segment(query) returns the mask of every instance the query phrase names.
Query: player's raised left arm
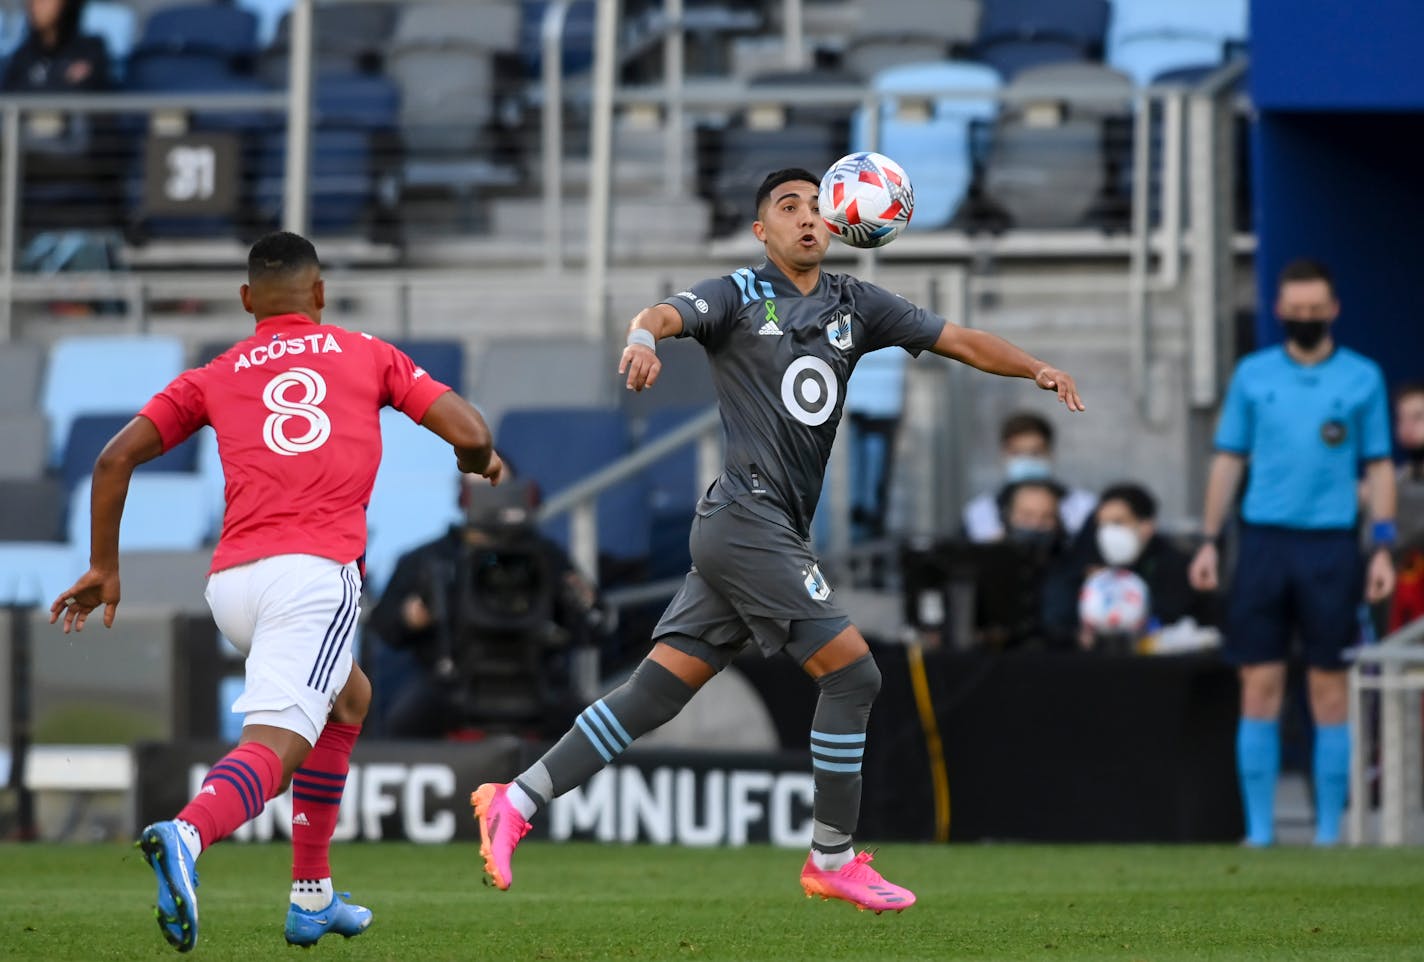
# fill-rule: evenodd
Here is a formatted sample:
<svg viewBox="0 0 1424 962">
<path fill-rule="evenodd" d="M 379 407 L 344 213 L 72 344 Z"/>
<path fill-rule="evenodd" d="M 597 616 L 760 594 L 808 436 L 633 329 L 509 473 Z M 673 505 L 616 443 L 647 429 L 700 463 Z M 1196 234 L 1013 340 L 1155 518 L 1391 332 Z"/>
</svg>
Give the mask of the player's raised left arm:
<svg viewBox="0 0 1424 962">
<path fill-rule="evenodd" d="M 63 631 L 81 630 L 89 614 L 100 605 L 104 606 L 103 622 L 107 628 L 112 626 L 120 598 L 119 557 L 119 533 L 122 514 L 130 481 L 137 466 L 163 454 L 163 441 L 154 422 L 143 416 L 136 416 L 107 443 L 95 463 L 91 485 L 91 545 L 89 570 L 73 585 L 52 603 L 50 623 L 54 623 L 63 614 Z"/>
<path fill-rule="evenodd" d="M 1085 407 L 1071 375 L 1039 359 L 1004 339 L 988 332 L 962 327 L 947 321 L 931 350 L 935 353 L 967 364 L 985 372 L 1002 376 L 1023 377 L 1032 380 L 1042 389 L 1054 391 L 1070 411 L 1084 411 Z"/>
</svg>

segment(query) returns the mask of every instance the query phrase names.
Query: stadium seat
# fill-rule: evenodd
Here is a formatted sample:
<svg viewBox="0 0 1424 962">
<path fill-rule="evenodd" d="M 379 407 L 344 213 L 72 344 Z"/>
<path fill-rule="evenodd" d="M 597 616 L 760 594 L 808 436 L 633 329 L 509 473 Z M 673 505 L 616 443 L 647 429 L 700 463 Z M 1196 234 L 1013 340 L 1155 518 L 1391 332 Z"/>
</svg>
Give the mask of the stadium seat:
<svg viewBox="0 0 1424 962">
<path fill-rule="evenodd" d="M 622 412 L 613 408 L 553 408 L 540 410 L 509 410 L 499 422 L 499 450 L 508 455 L 519 477 L 536 482 L 546 500 L 629 453 L 629 427 Z M 599 499 L 597 516 L 599 554 L 622 561 L 645 558 L 650 550 L 644 481 L 639 477 L 609 489 Z M 545 533 L 567 549 L 569 543 L 569 520 L 564 516 L 544 525 Z"/>
<path fill-rule="evenodd" d="M 135 412 L 114 414 L 90 414 L 76 417 L 71 425 L 59 467 L 60 478 L 68 489 L 83 478 L 92 473 L 96 459 L 109 440 L 133 418 Z M 195 472 L 198 449 L 197 439 L 190 438 L 169 451 L 137 467 L 137 472 Z"/>
<path fill-rule="evenodd" d="M 567 10 L 561 47 L 562 70 L 565 76 L 583 73 L 591 67 L 593 58 L 594 26 L 596 7 L 594 0 L 575 0 Z M 522 0 L 520 7 L 519 48 L 527 77 L 536 78 L 541 75 L 543 56 L 542 33 L 543 19 L 549 6 L 546 0 Z"/>
<path fill-rule="evenodd" d="M 85 549 L 77 550 L 66 543 L 0 542 L 0 605 L 29 605 L 46 608 L 65 590 L 71 586 L 87 567 L 87 540 Z"/>
<path fill-rule="evenodd" d="M 447 385 L 458 393 L 464 393 L 464 347 L 461 342 L 452 340 L 403 340 L 392 342 L 393 346 L 405 353 L 433 379 Z"/>
<path fill-rule="evenodd" d="M 258 19 L 250 12 L 238 7 L 219 4 L 193 4 L 156 10 L 146 19 L 138 53 L 154 53 L 158 52 L 203 54 L 224 59 L 230 64 L 236 64 L 256 54 Z"/>
<path fill-rule="evenodd" d="M 225 509 L 225 481 L 215 431 L 210 427 L 203 427 L 195 437 L 198 449 L 196 466 L 202 487 L 204 513 L 206 521 L 205 541 L 215 541 L 220 533 Z"/>
<path fill-rule="evenodd" d="M 460 520 L 456 475 L 452 465 L 447 471 L 394 469 L 379 471 L 367 513 L 366 587 L 372 594 L 379 594 L 392 573 L 395 563 L 402 554 L 443 534 L 450 525 Z"/>
<path fill-rule="evenodd" d="M 31 542 L 60 541 L 65 539 L 64 522 L 67 498 L 66 490 L 59 480 L 51 478 L 35 478 L 26 480 L 0 480 L 0 542 Z"/>
<path fill-rule="evenodd" d="M 204 596 L 207 577 L 212 558 L 212 550 L 199 549 L 195 550 L 148 550 L 122 551 L 120 559 L 124 605 L 129 606 L 140 605 L 160 607 L 179 611 L 208 612 Z"/>
<path fill-rule="evenodd" d="M 456 460 L 451 446 L 432 432 L 415 423 L 403 413 L 392 408 L 384 408 L 380 414 L 382 453 L 380 471 L 401 474 L 429 473 L 443 476 L 446 487 L 446 500 L 454 500 L 457 489 L 456 481 L 457 475 Z"/>
<path fill-rule="evenodd" d="M 505 412 L 514 408 L 599 407 L 613 404 L 616 396 L 615 357 L 608 354 L 603 342 L 568 339 L 533 339 L 511 338 L 489 342 L 478 355 L 471 397 L 492 428 L 499 426 Z M 497 432 L 496 444 L 499 448 L 503 439 Z"/>
<path fill-rule="evenodd" d="M 470 2 L 426 2 L 406 5 L 402 8 L 394 39 L 394 46 L 399 49 L 420 46 L 436 48 L 449 47 L 472 47 L 487 50 L 513 50 L 518 48 L 521 12 L 515 3 L 503 2 Z"/>
<path fill-rule="evenodd" d="M 22 409 L 11 408 L 5 409 L 17 413 L 0 413 L 0 452 L 4 453 L 0 460 L 0 480 L 27 480 L 41 477 L 48 463 L 48 430 L 44 416 L 38 412 Z"/>
<path fill-rule="evenodd" d="M 203 479 L 197 476 L 168 473 L 135 474 L 130 483 L 124 509 L 120 545 L 124 550 L 195 550 L 203 545 L 210 528 Z M 87 477 L 76 484 L 70 496 L 68 526 L 69 542 L 82 549 L 88 549 L 90 533 L 90 484 Z"/>
<path fill-rule="evenodd" d="M 39 343 L 12 341 L 0 344 L 0 412 L 23 412 L 37 409 L 41 376 L 45 366 L 44 349 Z"/>
<path fill-rule="evenodd" d="M 888 67 L 908 63 L 929 62 L 947 58 L 968 46 L 977 36 L 983 5 L 981 0 L 938 0 L 931 15 L 927 16 L 925 4 L 920 0 L 879 0 L 875 3 L 861 6 L 861 21 L 845 51 L 844 62 L 849 69 L 867 78 Z"/>
<path fill-rule="evenodd" d="M 110 60 L 114 80 L 122 80 L 127 61 L 134 47 L 137 35 L 137 19 L 132 9 L 116 0 L 91 0 L 84 7 L 81 15 L 80 32 L 87 35 L 96 35 L 103 38 Z"/>
<path fill-rule="evenodd" d="M 873 87 L 881 96 L 879 140 L 873 148 L 897 160 L 907 172 L 915 189 L 915 209 L 908 230 L 943 229 L 953 220 L 975 177 L 971 137 L 974 123 L 991 121 L 998 113 L 999 75 L 983 64 L 960 62 L 905 64 L 884 70 L 872 80 Z M 863 110 L 858 111 L 852 130 L 852 149 L 870 149 L 869 124 Z M 943 91 L 979 94 L 983 96 L 937 96 L 926 91 Z"/>
<path fill-rule="evenodd" d="M 495 100 L 494 58 L 480 47 L 410 44 L 392 49 L 387 71 L 401 90 L 400 130 L 403 142 L 415 154 L 464 155 L 476 151 L 482 143 L 482 130 L 494 116 Z"/>
<path fill-rule="evenodd" d="M 973 58 L 993 66 L 1007 81 L 1026 69 L 1047 64 L 1101 59 L 1110 13 L 1108 0 L 987 0 L 978 36 L 973 49 Z"/>
<path fill-rule="evenodd" d="M 993 134 L 993 145 L 985 176 L 985 192 L 1015 226 L 1051 229 L 1080 227 L 1120 220 L 1124 204 L 1122 170 L 1130 151 L 1129 118 L 1133 86 L 1129 77 L 1094 63 L 1047 65 L 1022 72 L 1005 91 L 1013 107 L 1002 114 Z"/>
<path fill-rule="evenodd" d="M 238 6 L 254 15 L 257 19 L 257 43 L 260 49 L 270 47 L 276 37 L 279 25 L 292 8 L 294 0 L 236 0 Z M 322 9 L 318 5 L 315 9 Z"/>
<path fill-rule="evenodd" d="M 41 391 L 41 408 L 49 419 L 51 463 L 58 465 L 73 419 L 82 414 L 126 410 L 136 413 L 149 399 L 183 371 L 184 353 L 182 342 L 176 338 L 153 336 L 60 338 L 52 348 Z"/>
<path fill-rule="evenodd" d="M 380 74 L 384 65 L 385 52 L 395 32 L 397 9 L 394 3 L 367 2 L 357 0 L 353 2 L 320 3 L 314 7 L 313 34 L 314 68 L 317 74 L 357 72 L 374 75 Z M 290 53 L 289 45 L 290 17 L 282 16 L 275 38 L 269 43 L 260 58 L 259 71 L 264 80 L 276 87 L 286 87 Z"/>
<path fill-rule="evenodd" d="M 662 367 L 655 389 L 638 392 L 623 390 L 618 392 L 622 408 L 630 419 L 635 420 L 648 417 L 665 409 L 705 408 L 716 403 L 716 395 L 712 379 L 711 368 L 702 345 L 690 337 L 663 340 L 658 346 L 658 354 Z"/>
<path fill-rule="evenodd" d="M 754 219 L 754 197 L 758 186 L 769 171 L 823 159 L 829 162 L 848 152 L 845 126 L 820 122 L 801 123 L 790 122 L 782 126 L 752 126 L 739 122 L 716 135 L 716 156 L 715 173 L 707 183 L 713 208 L 713 232 L 719 234 L 726 234 Z"/>
<path fill-rule="evenodd" d="M 1245 41 L 1247 34 L 1247 0 L 1197 0 L 1183 4 L 1165 4 L 1152 0 L 1115 0 L 1107 47 L 1107 60 L 1111 66 L 1128 74 L 1140 85 L 1151 84 L 1159 74 L 1178 68 L 1222 63 L 1230 44 Z"/>
</svg>

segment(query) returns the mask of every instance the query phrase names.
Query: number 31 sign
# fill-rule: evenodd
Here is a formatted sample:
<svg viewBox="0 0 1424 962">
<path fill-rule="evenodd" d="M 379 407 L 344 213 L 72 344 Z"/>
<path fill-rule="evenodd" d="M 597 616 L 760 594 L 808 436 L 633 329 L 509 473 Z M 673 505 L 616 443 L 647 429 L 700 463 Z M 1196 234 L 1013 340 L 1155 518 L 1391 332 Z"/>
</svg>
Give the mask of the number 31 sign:
<svg viewBox="0 0 1424 962">
<path fill-rule="evenodd" d="M 145 212 L 151 215 L 230 215 L 236 212 L 238 196 L 239 154 L 237 137 L 228 133 L 192 133 L 175 136 L 153 134 L 148 139 L 145 158 Z"/>
</svg>

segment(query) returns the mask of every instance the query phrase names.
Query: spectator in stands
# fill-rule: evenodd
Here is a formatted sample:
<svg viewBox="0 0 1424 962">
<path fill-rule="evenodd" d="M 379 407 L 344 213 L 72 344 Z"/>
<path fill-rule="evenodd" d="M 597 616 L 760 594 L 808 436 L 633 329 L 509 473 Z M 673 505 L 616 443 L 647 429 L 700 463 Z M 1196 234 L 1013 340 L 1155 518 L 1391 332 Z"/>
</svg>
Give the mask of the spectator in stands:
<svg viewBox="0 0 1424 962">
<path fill-rule="evenodd" d="M 1011 482 L 1001 489 L 996 499 L 1001 536 L 995 539 L 1053 551 L 1064 542 L 1065 528 L 1062 518 L 1062 508 L 1065 492 L 1062 486 L 1051 480 L 1036 478 Z"/>
<path fill-rule="evenodd" d="M 1047 420 L 1034 413 L 1020 412 L 1009 416 L 1000 426 L 1000 451 L 1006 485 L 1029 479 L 1047 479 L 1053 477 L 1054 430 Z M 986 492 L 968 502 L 963 511 L 964 534 L 970 541 L 985 542 L 1000 540 L 1004 534 L 998 495 Z M 1065 488 L 1059 505 L 1064 530 L 1070 535 L 1077 532 L 1096 506 L 1097 498 L 1090 492 L 1075 488 Z"/>
<path fill-rule="evenodd" d="M 1156 498 L 1139 484 L 1129 482 L 1112 485 L 1104 491 L 1093 515 L 1062 560 L 1050 571 L 1044 591 L 1044 625 L 1049 643 L 1056 647 L 1092 647 L 1094 636 L 1083 630 L 1078 617 L 1078 596 L 1087 577 L 1107 565 L 1135 572 L 1148 587 L 1149 621 L 1167 627 L 1189 617 L 1199 624 L 1213 623 L 1212 595 L 1192 589 L 1188 577 L 1190 557 L 1157 531 L 1156 520 L 1158 507 Z"/>
<path fill-rule="evenodd" d="M 31 111 L 24 116 L 25 182 L 24 227 L 29 231 L 65 229 L 90 230 L 119 223 L 118 170 L 97 149 L 113 126 L 112 119 L 99 115 Z M 7 64 L 2 83 L 5 92 L 64 94 L 94 93 L 110 88 L 110 63 L 103 39 L 79 33 L 84 0 L 27 0 L 28 34 Z"/>
<path fill-rule="evenodd" d="M 3 89 L 8 92 L 74 93 L 100 91 L 108 88 L 110 75 L 107 50 L 102 38 L 79 33 L 84 0 L 27 0 L 28 35 L 8 61 L 4 74 Z"/>
<path fill-rule="evenodd" d="M 1340 309 L 1329 270 L 1312 260 L 1287 263 L 1279 278 L 1276 312 L 1286 341 L 1243 358 L 1232 379 L 1218 424 L 1203 513 L 1204 540 L 1191 566 L 1192 584 L 1200 590 L 1215 590 L 1219 575 L 1218 550 L 1227 514 L 1249 460 L 1250 474 L 1241 511 L 1240 543 L 1226 619 L 1226 656 L 1240 668 L 1242 704 L 1236 751 L 1250 845 L 1265 846 L 1274 842 L 1274 791 L 1280 764 L 1279 724 L 1291 638 L 1298 633 L 1308 670 L 1310 709 L 1315 722 L 1314 762 L 1317 845 L 1337 843 L 1349 768 L 1346 671 L 1341 652 L 1357 638 L 1362 582 L 1366 601 L 1382 601 L 1394 588 L 1396 482 L 1390 455 L 1388 407 L 1382 374 L 1375 363 L 1335 343 L 1331 331 Z M 1372 546 L 1365 572 L 1356 529 L 1359 507 L 1355 480 L 1363 463 L 1367 482 Z"/>
<path fill-rule="evenodd" d="M 1399 543 L 1397 555 L 1398 585 L 1390 607 L 1386 627 L 1390 632 L 1424 616 L 1424 381 L 1404 385 L 1396 390 L 1394 402 L 1396 447 L 1403 459 L 1397 470 Z"/>
<path fill-rule="evenodd" d="M 605 659 L 612 654 L 596 589 L 574 566 L 561 546 L 540 534 L 530 521 L 538 497 L 532 483 L 507 483 L 496 490 L 460 477 L 460 502 L 468 520 L 400 557 L 369 623 L 387 646 L 412 652 L 421 668 L 393 694 L 384 721 L 385 734 L 400 738 L 440 738 L 463 729 L 503 724 L 556 734 L 564 730 L 582 705 L 574 700 L 570 653 L 593 645 Z M 521 637 L 514 678 L 502 671 L 481 671 L 478 635 L 482 632 Z M 468 606 L 474 600 L 466 590 L 480 573 L 502 593 L 502 608 L 510 613 L 509 627 L 499 627 L 500 614 L 474 620 Z M 500 707 L 481 703 L 481 693 L 501 684 Z M 531 625 L 524 612 L 546 611 L 549 617 Z M 527 712 L 514 703 L 523 698 Z"/>
</svg>

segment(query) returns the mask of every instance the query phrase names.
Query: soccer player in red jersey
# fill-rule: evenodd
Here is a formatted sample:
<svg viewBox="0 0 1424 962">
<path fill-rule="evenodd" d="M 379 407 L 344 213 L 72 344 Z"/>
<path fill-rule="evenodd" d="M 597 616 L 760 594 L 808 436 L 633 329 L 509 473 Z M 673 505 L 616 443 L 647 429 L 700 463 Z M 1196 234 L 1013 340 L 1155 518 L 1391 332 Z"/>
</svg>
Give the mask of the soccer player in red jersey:
<svg viewBox="0 0 1424 962">
<path fill-rule="evenodd" d="M 380 459 L 379 411 L 390 404 L 452 445 L 459 470 L 498 483 L 503 468 L 483 418 L 461 395 L 431 378 L 399 350 L 378 339 L 322 322 L 325 293 L 316 251 L 308 239 L 280 231 L 260 239 L 251 250 L 240 300 L 256 320 L 255 332 L 201 368 L 187 371 L 156 395 L 103 449 L 93 471 L 90 569 L 51 606 L 51 624 L 62 617 L 64 632 L 82 629 L 88 616 L 103 605 L 103 624 L 111 627 L 120 598 L 118 540 L 124 500 L 133 470 L 210 424 L 216 433 L 225 477 L 225 512 L 205 594 L 219 629 L 246 655 L 246 687 L 232 708 L 245 716 L 240 744 L 210 770 L 199 792 L 175 818 L 144 827 L 138 844 L 157 877 L 157 917 L 164 937 L 181 952 L 191 950 L 197 941 L 196 861 L 202 850 L 230 834 L 293 784 L 293 888 L 286 926 L 287 942 L 309 946 L 331 931 L 350 938 L 370 925 L 370 910 L 344 901 L 333 890 L 328 856 L 352 749 L 370 703 L 370 681 L 354 662 L 349 643 L 359 615 L 360 562 L 366 546 L 366 511 Z"/>
</svg>

